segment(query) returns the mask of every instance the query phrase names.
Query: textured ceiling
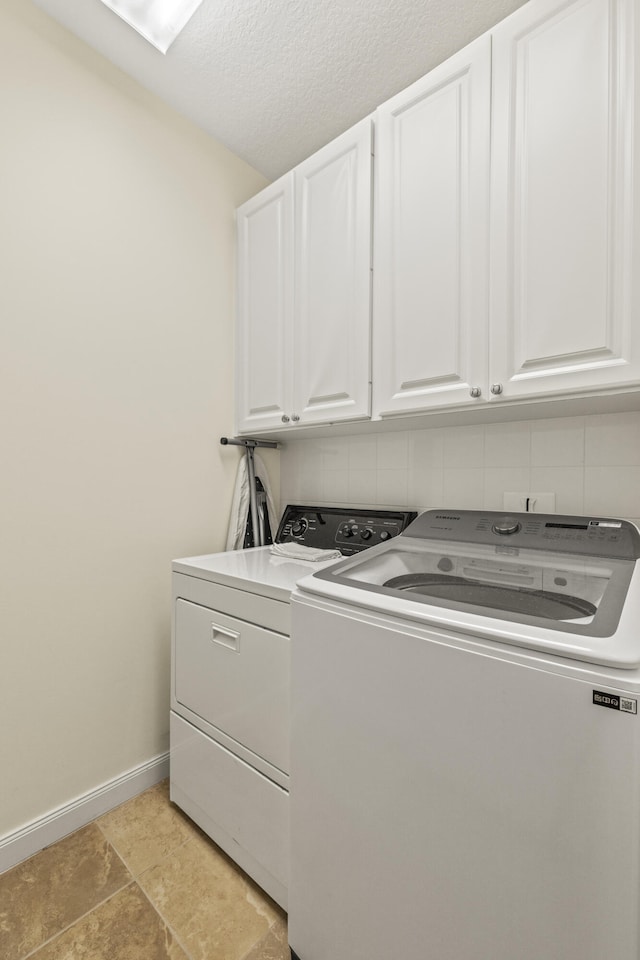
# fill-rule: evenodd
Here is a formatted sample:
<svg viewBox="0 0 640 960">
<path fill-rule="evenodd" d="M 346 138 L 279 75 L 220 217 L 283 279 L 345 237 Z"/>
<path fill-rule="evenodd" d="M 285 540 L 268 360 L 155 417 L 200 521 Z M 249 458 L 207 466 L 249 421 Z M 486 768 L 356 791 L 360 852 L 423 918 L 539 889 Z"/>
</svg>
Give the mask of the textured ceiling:
<svg viewBox="0 0 640 960">
<path fill-rule="evenodd" d="M 43 10 L 144 86 L 220 141 L 271 180 L 285 172 L 521 5 L 525 0 L 287 0 L 205 0 L 165 56 L 159 53 L 99 0 L 33 0 Z"/>
</svg>

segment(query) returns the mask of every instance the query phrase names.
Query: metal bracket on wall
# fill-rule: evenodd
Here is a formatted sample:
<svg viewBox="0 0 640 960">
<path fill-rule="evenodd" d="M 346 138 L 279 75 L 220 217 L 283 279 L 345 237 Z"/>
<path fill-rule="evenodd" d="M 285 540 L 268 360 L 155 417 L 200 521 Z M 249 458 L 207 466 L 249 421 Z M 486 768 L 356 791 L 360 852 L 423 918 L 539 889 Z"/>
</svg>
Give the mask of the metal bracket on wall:
<svg viewBox="0 0 640 960">
<path fill-rule="evenodd" d="M 262 440 L 247 438 L 234 438 L 220 437 L 220 445 L 235 445 L 245 447 L 250 496 L 250 506 L 252 527 L 255 546 L 261 546 L 265 544 L 264 524 L 260 522 L 257 505 L 254 458 L 253 452 L 256 447 L 278 448 L 279 444 L 275 441 Z"/>
</svg>

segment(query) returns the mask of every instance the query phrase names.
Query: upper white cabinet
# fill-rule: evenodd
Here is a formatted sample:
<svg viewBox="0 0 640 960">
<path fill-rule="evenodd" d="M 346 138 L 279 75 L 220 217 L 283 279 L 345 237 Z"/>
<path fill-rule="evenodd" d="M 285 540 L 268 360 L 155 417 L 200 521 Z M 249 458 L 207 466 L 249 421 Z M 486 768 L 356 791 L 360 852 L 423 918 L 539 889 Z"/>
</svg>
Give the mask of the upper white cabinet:
<svg viewBox="0 0 640 960">
<path fill-rule="evenodd" d="M 293 172 L 272 184 L 237 210 L 238 266 L 238 305 L 236 331 L 236 410 L 238 431 L 257 432 L 279 426 L 290 408 L 291 400 L 289 381 L 292 362 L 293 285 Z"/>
<path fill-rule="evenodd" d="M 370 293 L 371 195 L 371 122 L 365 120 L 244 206 L 238 214 L 240 249 L 238 409 L 241 432 L 368 417 L 371 385 L 373 417 L 640 390 L 640 13 L 637 0 L 531 0 L 508 18 L 376 111 L 373 297 Z"/>
<path fill-rule="evenodd" d="M 389 414 L 471 402 L 487 381 L 488 255 L 491 42 L 485 35 L 378 109 L 376 116 L 373 336 L 373 414 Z"/>
<path fill-rule="evenodd" d="M 633 158 L 640 156 L 640 20 L 633 0 L 532 0 L 501 24 L 377 111 L 376 214 L 374 229 L 373 416 L 476 404 L 590 393 L 640 384 L 640 266 L 640 190 L 633 188 Z"/>
<path fill-rule="evenodd" d="M 632 274 L 638 273 L 637 246 L 640 239 L 637 192 L 633 197 L 634 119 L 636 126 L 635 165 L 638 173 L 639 105 L 638 13 L 635 0 L 532 0 L 493 31 L 493 103 L 491 262 L 491 380 L 504 399 L 593 390 L 640 379 L 640 343 L 639 298 Z"/>
<path fill-rule="evenodd" d="M 296 169 L 242 206 L 237 215 L 239 254 L 237 377 L 237 429 L 243 433 L 370 416 L 370 301 L 372 121 L 368 118 L 319 151 Z"/>
<path fill-rule="evenodd" d="M 293 409 L 303 423 L 361 418 L 370 416 L 371 220 L 372 121 L 367 119 L 314 155 L 295 169 L 296 243 L 294 355 L 293 374 Z"/>
</svg>

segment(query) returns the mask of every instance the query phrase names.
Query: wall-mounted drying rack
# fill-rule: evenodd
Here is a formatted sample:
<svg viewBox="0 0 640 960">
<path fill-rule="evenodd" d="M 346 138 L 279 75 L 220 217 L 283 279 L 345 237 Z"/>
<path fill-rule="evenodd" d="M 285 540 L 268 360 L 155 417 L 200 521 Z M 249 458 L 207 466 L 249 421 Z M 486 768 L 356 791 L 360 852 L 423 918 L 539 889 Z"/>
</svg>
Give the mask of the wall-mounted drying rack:
<svg viewBox="0 0 640 960">
<path fill-rule="evenodd" d="M 259 547 L 265 544 L 265 538 L 264 505 L 260 505 L 264 508 L 259 511 L 256 492 L 254 454 L 255 447 L 278 448 L 278 442 L 248 438 L 234 438 L 220 437 L 220 445 L 237 445 L 245 448 L 250 497 L 250 507 L 254 544 Z"/>
</svg>

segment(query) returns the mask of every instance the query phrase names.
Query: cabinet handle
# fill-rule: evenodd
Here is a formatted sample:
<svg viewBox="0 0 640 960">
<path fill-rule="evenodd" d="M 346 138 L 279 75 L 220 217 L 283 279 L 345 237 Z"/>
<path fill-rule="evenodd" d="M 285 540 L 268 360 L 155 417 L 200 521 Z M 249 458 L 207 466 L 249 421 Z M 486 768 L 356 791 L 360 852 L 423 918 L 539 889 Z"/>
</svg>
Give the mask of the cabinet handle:
<svg viewBox="0 0 640 960">
<path fill-rule="evenodd" d="M 502 384 L 498 383 L 494 383 L 496 384 L 492 384 L 490 389 L 492 394 L 496 396 L 502 394 L 503 390 Z"/>
<path fill-rule="evenodd" d="M 481 397 L 482 392 L 480 387 L 475 386 L 470 388 L 470 396 L 475 399 Z"/>
<path fill-rule="evenodd" d="M 212 641 L 239 653 L 239 646 L 240 634 L 212 622 L 211 625 L 211 637 Z"/>
<path fill-rule="evenodd" d="M 282 422 L 284 423 L 288 423 L 290 419 L 286 414 L 283 414 L 281 418 Z"/>
<path fill-rule="evenodd" d="M 291 419 L 293 422 L 297 422 L 300 420 L 300 416 L 294 413 L 293 415 L 292 413 Z"/>
</svg>

